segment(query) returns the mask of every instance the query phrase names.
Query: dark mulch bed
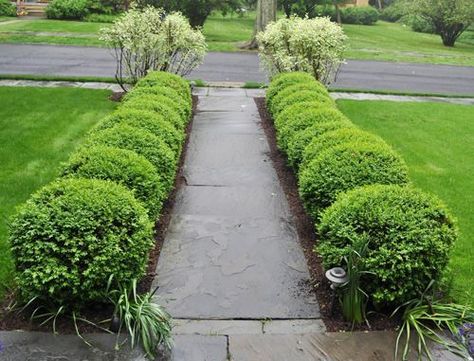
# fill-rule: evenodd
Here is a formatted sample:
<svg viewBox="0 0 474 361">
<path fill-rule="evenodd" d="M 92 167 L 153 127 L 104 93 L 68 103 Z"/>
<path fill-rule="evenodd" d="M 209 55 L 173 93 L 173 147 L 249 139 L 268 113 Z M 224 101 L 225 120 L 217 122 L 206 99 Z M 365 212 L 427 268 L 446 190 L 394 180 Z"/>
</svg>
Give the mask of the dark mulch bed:
<svg viewBox="0 0 474 361">
<path fill-rule="evenodd" d="M 186 137 L 179 163 L 174 189 L 163 206 L 162 213 L 155 225 L 155 246 L 150 252 L 146 275 L 143 277 L 138 286 L 140 292 L 145 292 L 150 291 L 159 257 L 169 224 L 176 195 L 179 189 L 184 183 L 183 166 L 193 122 L 194 117 L 197 107 L 198 97 L 193 96 L 193 116 L 186 129 Z M 52 328 L 51 322 L 45 325 L 41 326 L 39 321 L 30 322 L 29 313 L 9 312 L 9 306 L 13 304 L 15 300 L 15 294 L 13 292 L 8 295 L 0 306 L 0 330 L 13 330 L 38 331 L 51 332 Z M 97 324 L 104 320 L 110 319 L 113 312 L 113 306 L 100 305 L 92 305 L 86 310 L 80 313 L 82 317 Z M 56 331 L 63 334 L 74 334 L 76 331 L 71 317 L 58 317 L 56 324 Z M 79 333 L 100 332 L 98 328 L 83 322 L 78 321 Z M 122 97 L 123 93 L 115 93 L 113 101 L 119 101 Z M 100 325 L 108 329 L 109 323 L 104 323 Z M 30 312 L 35 309 L 31 307 Z"/>
<path fill-rule="evenodd" d="M 280 183 L 286 195 L 304 253 L 307 260 L 311 278 L 309 289 L 316 294 L 320 307 L 322 318 L 326 326 L 328 331 L 371 330 L 394 330 L 400 321 L 395 318 L 390 318 L 383 314 L 372 312 L 368 315 L 368 320 L 370 327 L 364 323 L 353 328 L 351 323 L 344 321 L 339 303 L 336 299 L 332 308 L 332 294 L 330 290 L 330 283 L 325 277 L 321 259 L 319 255 L 313 251 L 314 246 L 317 242 L 317 237 L 313 223 L 304 208 L 298 193 L 297 179 L 293 171 L 287 164 L 285 155 L 278 148 L 276 142 L 276 134 L 272 119 L 266 108 L 265 98 L 254 98 L 261 118 L 261 124 L 267 137 L 270 147 L 270 156 L 279 178 Z"/>
</svg>

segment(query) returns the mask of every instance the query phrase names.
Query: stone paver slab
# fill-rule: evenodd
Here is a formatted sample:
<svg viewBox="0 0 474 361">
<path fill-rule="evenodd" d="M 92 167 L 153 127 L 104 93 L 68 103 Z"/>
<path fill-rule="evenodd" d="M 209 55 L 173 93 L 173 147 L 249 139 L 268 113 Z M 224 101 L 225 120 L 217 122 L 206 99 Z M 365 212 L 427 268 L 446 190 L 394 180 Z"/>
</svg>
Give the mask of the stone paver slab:
<svg viewBox="0 0 474 361">
<path fill-rule="evenodd" d="M 171 352 L 162 352 L 154 361 L 227 361 L 227 338 L 224 336 L 212 336 L 190 335 L 174 335 L 174 345 Z"/>
<path fill-rule="evenodd" d="M 261 321 L 251 320 L 200 320 L 176 319 L 174 321 L 173 333 L 177 335 L 189 334 L 210 335 L 228 335 L 245 334 L 249 335 L 254 334 L 262 334 L 263 329 L 263 325 Z"/>
<path fill-rule="evenodd" d="M 294 320 L 271 320 L 264 322 L 263 327 L 263 333 L 268 334 L 295 334 L 316 333 L 320 333 L 326 330 L 324 323 L 321 319 L 301 319 L 297 320 L 293 319 Z"/>
</svg>

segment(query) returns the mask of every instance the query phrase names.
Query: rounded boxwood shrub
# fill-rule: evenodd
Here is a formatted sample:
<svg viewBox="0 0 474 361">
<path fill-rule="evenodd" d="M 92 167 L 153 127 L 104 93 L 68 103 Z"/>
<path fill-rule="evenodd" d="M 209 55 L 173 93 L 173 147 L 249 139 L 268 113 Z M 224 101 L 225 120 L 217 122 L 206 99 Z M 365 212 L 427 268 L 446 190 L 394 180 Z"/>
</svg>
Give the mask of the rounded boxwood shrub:
<svg viewBox="0 0 474 361">
<path fill-rule="evenodd" d="M 189 102 L 192 102 L 192 97 L 190 84 L 186 80 L 181 77 L 177 75 L 166 72 L 156 71 L 158 72 L 151 72 L 145 77 L 138 81 L 135 88 L 148 87 L 156 87 L 154 86 L 168 87 L 176 91 L 185 99 Z"/>
<path fill-rule="evenodd" d="M 306 102 L 311 101 L 319 102 L 327 106 L 335 107 L 335 104 L 333 100 L 325 95 L 317 91 L 311 90 L 303 90 L 288 96 L 282 99 L 277 102 L 273 102 L 271 111 L 273 116 L 277 117 L 283 110 L 290 106 L 294 104 Z"/>
<path fill-rule="evenodd" d="M 277 134 L 277 141 L 280 148 L 288 153 L 289 148 L 288 144 L 293 134 L 305 129 L 317 123 L 330 122 L 335 121 L 350 122 L 338 109 L 331 107 L 321 107 L 319 108 L 309 108 L 293 115 L 293 117 L 288 118 L 288 120 L 279 127 Z"/>
<path fill-rule="evenodd" d="M 370 6 L 355 6 L 353 7 L 349 7 L 342 9 L 341 14 L 342 22 L 346 24 L 369 25 L 373 25 L 378 21 L 379 17 L 379 12 L 374 7 Z"/>
<path fill-rule="evenodd" d="M 156 99 L 150 99 L 147 97 L 142 97 L 138 98 L 132 99 L 123 103 L 122 104 L 119 109 L 132 109 L 149 111 L 154 112 L 162 116 L 166 120 L 170 122 L 176 129 L 182 132 L 185 128 L 186 122 L 181 116 L 179 112 L 177 111 L 175 106 L 170 106 L 169 104 L 162 102 L 157 102 Z"/>
<path fill-rule="evenodd" d="M 188 122 L 188 118 L 186 110 L 178 103 L 163 95 L 144 94 L 139 96 L 130 98 L 127 100 L 125 100 L 123 104 L 126 104 L 148 102 L 156 104 L 162 104 L 166 105 L 172 109 L 177 113 L 180 118 L 181 122 L 181 129 L 185 129 L 184 128 Z"/>
<path fill-rule="evenodd" d="M 351 128 L 356 128 L 348 119 L 341 120 L 316 123 L 311 126 L 293 134 L 288 141 L 288 147 L 287 156 L 289 162 L 297 171 L 302 160 L 304 150 L 309 143 L 315 138 L 325 133 L 340 129 Z"/>
<path fill-rule="evenodd" d="M 175 156 L 171 149 L 161 139 L 149 132 L 144 130 L 126 125 L 118 125 L 112 128 L 103 130 L 93 133 L 85 143 L 84 147 L 89 147 L 93 145 L 104 145 L 133 151 L 143 156 L 154 165 L 161 179 L 166 191 L 172 188 L 177 167 L 177 161 Z"/>
<path fill-rule="evenodd" d="M 149 111 L 134 109 L 130 109 L 122 108 L 104 119 L 99 123 L 95 129 L 98 130 L 111 128 L 119 124 L 122 124 L 146 130 L 152 133 L 161 139 L 172 149 L 177 159 L 181 153 L 181 149 L 184 139 L 184 134 L 176 129 L 171 123 L 167 121 L 159 114 Z"/>
<path fill-rule="evenodd" d="M 317 219 L 321 211 L 332 204 L 339 193 L 364 185 L 377 184 L 405 184 L 409 182 L 407 167 L 399 155 L 389 147 L 383 144 L 367 144 L 353 142 L 340 145 L 326 150 L 301 169 L 299 180 L 299 189 L 301 197 L 307 210 L 313 218 Z"/>
<path fill-rule="evenodd" d="M 312 81 L 294 84 L 288 86 L 283 89 L 277 94 L 273 96 L 271 102 L 268 102 L 267 104 L 271 112 L 276 108 L 281 101 L 294 94 L 301 91 L 310 90 L 317 92 L 328 97 L 330 96 L 325 86 L 315 80 Z"/>
<path fill-rule="evenodd" d="M 317 110 L 321 108 L 327 108 L 327 105 L 320 102 L 314 101 L 303 102 L 294 104 L 288 107 L 281 112 L 274 120 L 274 124 L 277 131 L 281 128 L 291 119 L 297 116 L 302 112 L 306 111 L 309 109 Z"/>
<path fill-rule="evenodd" d="M 136 198 L 143 203 L 152 219 L 155 219 L 159 214 L 161 210 L 163 202 L 167 195 L 166 191 L 163 186 L 159 175 L 155 167 L 145 158 L 132 151 L 128 150 L 105 146 L 94 146 L 90 148 L 85 148 L 73 154 L 63 170 L 62 175 L 66 177 L 71 177 L 110 180 L 123 185 L 133 192 Z"/>
<path fill-rule="evenodd" d="M 362 261 L 363 268 L 373 273 L 362 276 L 361 287 L 376 304 L 397 306 L 420 295 L 432 280 L 439 280 L 448 263 L 450 250 L 457 237 L 457 232 L 453 219 L 439 199 L 412 187 L 404 187 L 393 185 L 373 185 L 359 188 L 340 195 L 335 203 L 323 213 L 319 227 L 320 241 L 317 248 L 326 268 L 341 265 L 341 258 L 347 255 L 351 246 L 359 247 L 367 242 L 368 250 Z"/>
<path fill-rule="evenodd" d="M 13 218 L 10 228 L 10 244 L 16 267 L 16 280 L 22 301 L 27 301 L 35 297 L 49 304 L 77 309 L 91 302 L 107 302 L 106 290 L 109 278 L 112 274 L 116 282 L 127 282 L 144 274 L 148 253 L 152 245 L 152 227 L 145 210 L 139 201 L 134 198 L 133 193 L 122 186 L 113 182 L 93 179 L 62 179 L 43 188 L 32 196 Z"/>
<path fill-rule="evenodd" d="M 302 160 L 302 164 L 305 164 L 315 158 L 326 149 L 346 143 L 354 142 L 371 144 L 372 143 L 386 144 L 383 139 L 373 134 L 354 127 L 355 128 L 345 128 L 332 131 L 315 138 L 311 141 L 303 151 Z"/>
<path fill-rule="evenodd" d="M 272 81 L 270 83 L 266 93 L 266 100 L 268 105 L 270 106 L 274 97 L 281 91 L 287 87 L 295 84 L 304 83 L 315 82 L 316 80 L 313 76 L 307 73 L 301 72 L 289 72 L 287 73 L 281 73 L 273 77 Z"/>
<path fill-rule="evenodd" d="M 184 98 L 177 92 L 173 89 L 168 87 L 158 86 L 148 87 L 135 88 L 131 91 L 125 96 L 124 101 L 127 101 L 131 99 L 145 97 L 149 95 L 158 96 L 163 96 L 169 99 L 178 105 L 180 110 L 180 114 L 184 114 L 184 116 L 188 121 L 190 119 L 191 111 L 192 106 L 190 102 Z"/>
</svg>

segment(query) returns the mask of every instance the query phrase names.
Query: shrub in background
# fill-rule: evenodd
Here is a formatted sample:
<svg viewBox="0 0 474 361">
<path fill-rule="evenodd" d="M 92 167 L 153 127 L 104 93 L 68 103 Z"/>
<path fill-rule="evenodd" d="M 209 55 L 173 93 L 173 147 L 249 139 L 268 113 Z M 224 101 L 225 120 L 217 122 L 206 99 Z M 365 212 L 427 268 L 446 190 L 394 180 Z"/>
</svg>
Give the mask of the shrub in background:
<svg viewBox="0 0 474 361">
<path fill-rule="evenodd" d="M 389 6 L 384 9 L 380 14 L 380 19 L 390 22 L 396 22 L 409 13 L 410 13 L 410 7 L 411 3 L 406 0 L 397 0 Z"/>
<path fill-rule="evenodd" d="M 355 6 L 353 7 L 349 7 L 342 9 L 341 13 L 342 21 L 343 23 L 348 24 L 367 25 L 371 25 L 375 24 L 378 20 L 379 16 L 379 12 L 375 8 L 371 6 Z"/>
<path fill-rule="evenodd" d="M 103 145 L 125 149 L 133 151 L 143 156 L 154 165 L 160 176 L 164 188 L 167 192 L 173 187 L 175 173 L 177 168 L 177 161 L 171 149 L 161 139 L 149 132 L 141 129 L 119 124 L 112 128 L 99 131 L 92 134 L 85 142 L 84 147 L 89 147 L 93 145 Z"/>
<path fill-rule="evenodd" d="M 177 159 L 180 157 L 181 149 L 184 139 L 184 134 L 176 129 L 171 123 L 167 121 L 160 115 L 150 111 L 123 108 L 118 110 L 111 115 L 102 120 L 95 129 L 99 130 L 111 128 L 119 124 L 127 125 L 135 128 L 139 128 L 150 132 L 161 139 L 165 143 L 167 144 L 174 153 Z"/>
<path fill-rule="evenodd" d="M 301 71 L 309 73 L 322 83 L 327 84 L 333 80 L 338 69 L 343 60 L 343 54 L 345 47 L 346 37 L 341 27 L 326 18 L 309 19 L 293 16 L 289 18 L 281 19 L 268 25 L 265 31 L 258 34 L 257 38 L 259 45 L 259 54 L 263 65 L 270 77 L 278 73 L 294 71 Z"/>
<path fill-rule="evenodd" d="M 397 153 L 389 147 L 382 144 L 348 143 L 325 150 L 316 158 L 310 161 L 299 173 L 299 187 L 300 195 L 307 210 L 314 219 L 318 219 L 320 212 L 334 202 L 338 194 L 364 185 L 377 184 L 405 184 L 409 182 L 407 166 Z"/>
<path fill-rule="evenodd" d="M 81 20 L 85 17 L 90 13 L 88 6 L 89 4 L 88 0 L 52 0 L 47 6 L 45 11 L 47 18 L 52 19 L 77 20 Z"/>
<path fill-rule="evenodd" d="M 146 208 L 151 219 L 156 219 L 161 210 L 163 202 L 167 195 L 166 191 L 163 186 L 159 175 L 154 166 L 145 158 L 132 151 L 112 147 L 102 146 L 96 146 L 89 148 L 84 148 L 80 151 L 73 154 L 61 173 L 64 177 L 70 177 L 109 180 L 123 185 L 133 192 L 137 200 L 141 201 Z"/>
<path fill-rule="evenodd" d="M 179 13 L 174 13 L 167 15 L 162 10 L 151 7 L 147 7 L 142 10 L 133 8 L 116 21 L 113 26 L 101 30 L 101 38 L 113 49 L 115 58 L 117 62 L 116 78 L 123 88 L 126 81 L 130 81 L 134 84 L 149 72 L 155 70 L 165 71 L 183 76 L 188 74 L 203 61 L 207 48 L 204 37 L 200 30 L 192 29 L 187 19 Z"/>
<path fill-rule="evenodd" d="M 0 0 L 0 16 L 5 16 L 12 17 L 17 15 L 17 10 L 15 5 L 9 0 Z"/>
<path fill-rule="evenodd" d="M 349 247 L 363 242 L 368 244 L 367 254 L 362 260 L 365 269 L 374 274 L 362 276 L 361 283 L 362 288 L 376 304 L 396 306 L 417 297 L 425 290 L 430 281 L 440 279 L 448 263 L 450 250 L 457 237 L 457 231 L 453 220 L 446 208 L 437 198 L 410 187 L 402 187 L 394 185 L 373 185 L 359 188 L 341 195 L 335 203 L 323 213 L 319 227 L 320 243 L 317 248 L 322 257 L 326 268 L 341 264 L 341 258 L 348 254 Z"/>
<path fill-rule="evenodd" d="M 10 240 L 12 252 L 14 256 L 17 274 L 16 279 L 22 300 L 27 301 L 35 297 L 49 304 L 76 308 L 92 302 L 103 302 L 106 298 L 108 277 L 113 274 L 116 282 L 125 282 L 133 278 L 144 274 L 147 256 L 152 243 L 152 230 L 146 211 L 129 190 L 122 186 L 109 181 L 80 179 L 68 179 L 57 181 L 43 188 L 32 196 L 13 219 L 10 228 Z"/>
</svg>

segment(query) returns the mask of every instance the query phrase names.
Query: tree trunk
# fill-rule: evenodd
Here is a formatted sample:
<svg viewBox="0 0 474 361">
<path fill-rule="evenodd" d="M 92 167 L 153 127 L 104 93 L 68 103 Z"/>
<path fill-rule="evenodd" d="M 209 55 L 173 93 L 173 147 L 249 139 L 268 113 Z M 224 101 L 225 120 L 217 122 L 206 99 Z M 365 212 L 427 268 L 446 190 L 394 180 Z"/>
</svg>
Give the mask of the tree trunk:
<svg viewBox="0 0 474 361">
<path fill-rule="evenodd" d="M 264 31 L 267 25 L 271 22 L 276 21 L 277 7 L 277 0 L 258 0 L 257 5 L 256 11 L 257 15 L 256 17 L 255 28 L 252 40 L 247 44 L 244 47 L 248 49 L 257 49 L 258 45 L 256 38 L 256 36 L 259 32 Z"/>
<path fill-rule="evenodd" d="M 378 8 L 380 11 L 383 9 L 382 0 L 377 0 Z"/>
<path fill-rule="evenodd" d="M 342 24 L 340 9 L 338 4 L 338 0 L 333 0 L 333 3 L 335 7 L 336 16 L 336 20 L 338 24 Z"/>
</svg>

